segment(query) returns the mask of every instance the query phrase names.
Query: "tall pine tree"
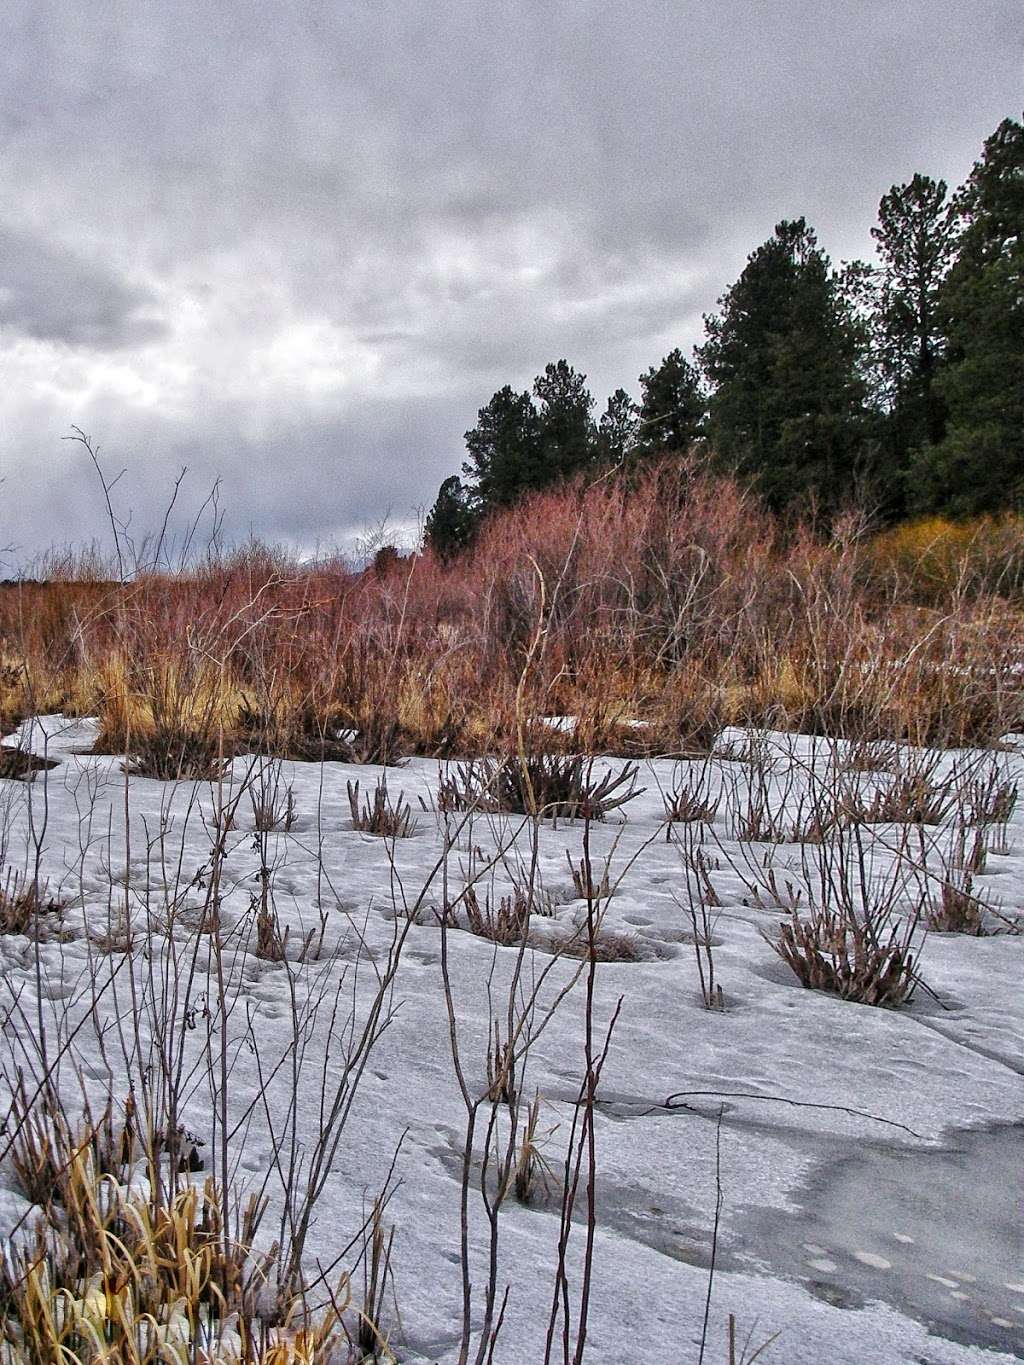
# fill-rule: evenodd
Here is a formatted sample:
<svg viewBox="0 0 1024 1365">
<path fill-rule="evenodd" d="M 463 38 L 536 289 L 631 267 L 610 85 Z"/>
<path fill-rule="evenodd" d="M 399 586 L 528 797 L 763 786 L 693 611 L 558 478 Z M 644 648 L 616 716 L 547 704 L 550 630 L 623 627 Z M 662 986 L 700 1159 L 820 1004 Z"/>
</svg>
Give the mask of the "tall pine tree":
<svg viewBox="0 0 1024 1365">
<path fill-rule="evenodd" d="M 572 475 L 592 462 L 596 454 L 596 431 L 592 417 L 593 400 L 586 386 L 586 375 L 578 374 L 565 359 L 546 365 L 543 374 L 535 379 L 534 393 L 539 402 L 539 425 L 544 465 L 544 482 L 549 483 Z"/>
<path fill-rule="evenodd" d="M 463 473 L 471 480 L 470 499 L 478 513 L 514 504 L 525 494 L 570 476 L 594 462 L 598 452 L 597 431 L 592 418 L 593 399 L 586 387 L 586 376 L 578 373 L 563 359 L 547 365 L 543 374 L 536 377 L 533 393 L 540 402 L 535 404 L 529 392 L 517 393 L 507 384 L 478 413 L 477 426 L 465 433 L 468 460 L 463 464 Z"/>
<path fill-rule="evenodd" d="M 852 493 L 862 447 L 864 383 L 858 366 L 863 339 L 830 263 L 804 219 L 779 223 L 772 237 L 751 255 L 740 278 L 719 301 L 720 314 L 706 318 L 707 342 L 697 351 L 712 387 L 708 436 L 717 462 L 755 479 L 771 506 L 780 509 L 794 502 L 813 502 L 827 511 L 833 509 Z"/>
<path fill-rule="evenodd" d="M 471 544 L 476 531 L 477 519 L 467 491 L 459 477 L 455 475 L 443 480 L 434 504 L 426 519 L 424 530 L 424 541 L 443 562 L 447 563 Z"/>
<path fill-rule="evenodd" d="M 871 334 L 876 395 L 882 410 L 880 477 L 890 515 L 899 515 L 906 508 L 907 474 L 912 452 L 926 444 L 942 441 L 945 427 L 945 410 L 936 381 L 944 347 L 939 294 L 955 253 L 956 223 L 945 183 L 917 173 L 909 183 L 892 187 L 879 204 L 878 225 L 872 229 L 880 264 L 873 274 L 874 298 Z"/>
<path fill-rule="evenodd" d="M 479 410 L 477 426 L 464 434 L 469 459 L 463 465 L 463 473 L 473 480 L 473 496 L 482 511 L 513 504 L 528 490 L 541 487 L 546 480 L 544 443 L 538 413 L 528 392 L 517 393 L 508 384 L 494 394 L 488 404 Z"/>
<path fill-rule="evenodd" d="M 619 388 L 609 397 L 606 409 L 599 420 L 597 440 L 597 458 L 603 464 L 621 466 L 631 457 L 637 442 L 639 427 L 639 412 L 636 405 L 625 390 Z"/>
<path fill-rule="evenodd" d="M 639 379 L 642 395 L 637 450 L 638 456 L 653 457 L 669 454 L 684 454 L 703 435 L 707 405 L 698 370 L 676 348 L 664 358 L 658 367 L 652 367 Z"/>
<path fill-rule="evenodd" d="M 940 312 L 947 336 L 948 359 L 936 382 L 946 407 L 946 431 L 942 440 L 924 448 L 914 465 L 913 501 L 918 508 L 967 515 L 1024 507 L 1024 126 L 1007 118 L 984 144 L 983 154 L 956 200 L 961 232 L 956 259 L 939 294 Z"/>
</svg>

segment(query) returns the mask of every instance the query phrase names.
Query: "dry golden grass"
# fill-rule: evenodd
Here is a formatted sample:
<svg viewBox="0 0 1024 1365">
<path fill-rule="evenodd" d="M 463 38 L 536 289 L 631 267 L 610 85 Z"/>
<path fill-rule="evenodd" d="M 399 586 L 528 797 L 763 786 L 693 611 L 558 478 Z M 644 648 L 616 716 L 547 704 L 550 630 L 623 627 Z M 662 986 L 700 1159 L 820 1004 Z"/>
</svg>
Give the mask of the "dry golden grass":
<svg viewBox="0 0 1024 1365">
<path fill-rule="evenodd" d="M 253 1196 L 231 1217 L 232 1198 L 210 1177 L 201 1185 L 151 1179 L 148 1195 L 128 1183 L 140 1158 L 153 1175 L 157 1151 L 145 1152 L 138 1134 L 146 1131 L 130 1100 L 116 1120 L 110 1105 L 98 1121 L 73 1129 L 52 1092 L 33 1105 L 17 1104 L 12 1116 L 19 1127 L 13 1164 L 24 1193 L 41 1207 L 33 1228 L 18 1237 L 0 1263 L 0 1358 L 11 1365 L 217 1365 L 307 1365 L 358 1359 L 342 1317 L 351 1304 L 349 1281 L 343 1276 L 327 1308 L 308 1313 L 300 1299 L 281 1292 L 275 1278 L 279 1248 L 259 1236 L 265 1203 Z"/>
<path fill-rule="evenodd" d="M 640 951 L 637 936 L 632 933 L 600 928 L 593 935 L 593 944 L 585 927 L 567 938 L 543 946 L 561 956 L 588 961 L 592 955 L 594 961 L 604 963 L 632 963 L 640 960 Z"/>
</svg>

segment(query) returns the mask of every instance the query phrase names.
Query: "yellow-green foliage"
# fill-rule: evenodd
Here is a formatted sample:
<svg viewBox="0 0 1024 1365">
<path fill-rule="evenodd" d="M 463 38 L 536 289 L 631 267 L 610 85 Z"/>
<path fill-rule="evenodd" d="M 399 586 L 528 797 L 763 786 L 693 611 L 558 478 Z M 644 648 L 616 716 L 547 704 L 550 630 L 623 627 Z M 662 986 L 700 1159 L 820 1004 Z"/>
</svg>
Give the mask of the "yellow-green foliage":
<svg viewBox="0 0 1024 1365">
<path fill-rule="evenodd" d="M 909 592 L 928 602 L 944 598 L 957 591 L 998 593 L 1018 597 L 1024 587 L 1024 518 L 1009 514 L 998 518 L 986 517 L 956 523 L 936 516 L 899 525 L 875 537 L 869 548 L 869 559 L 877 579 L 894 582 L 901 592 Z"/>
</svg>

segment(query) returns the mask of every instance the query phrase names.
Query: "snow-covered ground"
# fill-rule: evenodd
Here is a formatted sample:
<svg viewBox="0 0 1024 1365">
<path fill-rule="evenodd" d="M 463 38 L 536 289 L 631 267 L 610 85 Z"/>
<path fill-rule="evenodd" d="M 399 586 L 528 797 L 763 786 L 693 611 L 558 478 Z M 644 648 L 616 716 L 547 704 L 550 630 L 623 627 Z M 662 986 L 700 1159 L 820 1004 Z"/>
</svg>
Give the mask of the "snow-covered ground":
<svg viewBox="0 0 1024 1365">
<path fill-rule="evenodd" d="M 394 1161 L 396 1184 L 385 1217 L 396 1229 L 384 1319 L 398 1360 L 452 1365 L 458 1354 L 462 1300 L 459 1205 L 467 1110 L 455 1073 L 441 965 L 445 948 L 461 1067 L 473 1097 L 487 1091 L 492 1020 L 520 1019 L 532 994 L 531 1045 L 515 1079 L 525 1099 L 539 1092 L 541 1170 L 530 1204 L 508 1197 L 498 1217 L 498 1291 L 511 1286 L 495 1361 L 531 1365 L 543 1363 L 557 1259 L 562 1164 L 584 1071 L 585 963 L 544 951 L 586 921 L 566 857 L 581 862 L 583 823 L 542 824 L 533 875 L 553 913 L 533 918 L 537 948 L 502 947 L 438 920 L 473 875 L 481 905 L 530 877 L 531 826 L 519 816 L 449 816 L 456 843 L 445 860 L 438 763 L 416 759 L 386 773 L 390 795 L 411 801 L 417 821 L 411 836 L 389 841 L 353 830 L 346 781 L 371 791 L 381 769 L 287 762 L 262 777 L 293 793 L 293 826 L 255 837 L 252 759 L 235 759 L 224 787 L 125 778 L 117 759 L 88 756 L 93 724 L 51 717 L 22 728 L 22 741 L 59 763 L 30 784 L 0 780 L 5 866 L 41 870 L 65 904 L 63 931 L 38 944 L 21 935 L 1 935 L 3 1045 L 12 1064 L 39 1063 L 40 1038 L 63 1057 L 61 1078 L 73 1106 L 78 1068 L 94 1100 L 125 1095 L 132 1028 L 149 1044 L 173 1013 L 184 1049 L 185 1124 L 211 1168 L 218 1114 L 227 1112 L 236 1180 L 271 1197 L 265 1226 L 278 1235 L 288 1152 L 307 1170 L 346 1056 L 377 999 L 387 1023 L 362 1063 L 309 1234 L 307 1262 L 328 1266 L 356 1233 Z M 593 1007 L 599 1046 L 622 997 L 597 1095 L 596 1231 L 586 1361 L 652 1365 L 699 1361 L 719 1186 L 721 1201 L 704 1360 L 725 1363 L 727 1316 L 774 1365 L 994 1365 L 1024 1357 L 1024 936 L 927 934 L 920 953 L 921 985 L 902 1009 L 870 1008 L 804 989 L 763 938 L 784 916 L 771 893 L 813 879 L 814 854 L 793 843 L 748 845 L 735 837 L 735 815 L 750 779 L 738 735 L 713 762 L 682 765 L 719 806 L 708 825 L 666 829 L 663 798 L 682 773 L 670 760 L 640 765 L 641 795 L 588 830 L 592 864 L 612 882 L 601 930 L 625 936 L 632 960 L 599 963 Z M 1019 804 L 974 879 L 974 893 L 1010 921 L 1024 904 L 1024 811 Z M 843 746 L 768 735 L 773 780 L 795 813 L 810 775 L 834 771 Z M 690 911 L 696 849 L 719 904 L 711 908 L 714 971 L 725 1009 L 703 1007 Z M 477 1133 L 467 1214 L 474 1324 L 480 1324 L 488 1232 L 478 1170 L 489 1105 Z M 217 807 L 239 793 L 221 884 L 222 977 L 202 910 L 207 903 Z M 254 926 L 262 865 L 289 960 L 259 957 Z M 892 827 L 870 827 L 868 879 L 886 882 L 897 840 Z M 0 1232 L 27 1212 L 10 1170 L 0 1167 Z M 568 1247 L 569 1293 L 575 1323 L 585 1227 L 577 1221 Z M 997 760 L 1024 789 L 1021 753 L 1010 746 Z M 379 987 L 400 946 L 394 979 Z"/>
</svg>

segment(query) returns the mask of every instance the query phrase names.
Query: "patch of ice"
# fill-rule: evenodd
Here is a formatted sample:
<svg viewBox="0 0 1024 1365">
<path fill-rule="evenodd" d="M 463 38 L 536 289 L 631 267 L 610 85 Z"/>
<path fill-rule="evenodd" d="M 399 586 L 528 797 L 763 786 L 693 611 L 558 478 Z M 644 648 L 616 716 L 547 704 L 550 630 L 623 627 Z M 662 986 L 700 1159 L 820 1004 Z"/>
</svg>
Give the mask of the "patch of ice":
<svg viewBox="0 0 1024 1365">
<path fill-rule="evenodd" d="M 838 1272 L 838 1266 L 836 1262 L 826 1257 L 818 1257 L 820 1258 L 810 1259 L 807 1263 L 810 1267 L 823 1273 L 832 1274 Z"/>
<path fill-rule="evenodd" d="M 888 1270 L 892 1268 L 892 1262 L 885 1258 L 875 1253 L 867 1252 L 860 1250 L 855 1250 L 852 1254 L 857 1261 L 869 1267 L 881 1270 Z"/>
</svg>

